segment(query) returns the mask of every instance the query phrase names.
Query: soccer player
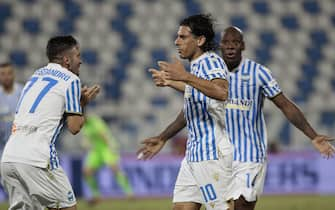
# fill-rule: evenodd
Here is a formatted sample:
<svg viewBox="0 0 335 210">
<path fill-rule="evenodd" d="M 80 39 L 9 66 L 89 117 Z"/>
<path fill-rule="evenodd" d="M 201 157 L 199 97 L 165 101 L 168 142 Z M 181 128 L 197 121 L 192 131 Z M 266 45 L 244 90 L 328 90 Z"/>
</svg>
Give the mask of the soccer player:
<svg viewBox="0 0 335 210">
<path fill-rule="evenodd" d="M 89 88 L 85 87 L 81 89 L 79 74 L 79 70 L 81 62 L 79 45 L 75 39 L 71 36 L 58 36 L 50 39 L 47 45 L 46 52 L 49 62 L 46 66 L 36 70 L 25 85 L 16 108 L 16 112 L 11 135 L 5 147 L 1 162 L 2 183 L 9 195 L 9 209 L 43 209 L 46 207 L 49 209 L 57 209 L 76 210 L 76 199 L 69 181 L 67 177 L 59 164 L 59 160 L 55 148 L 55 143 L 62 127 L 65 122 L 69 130 L 73 135 L 79 132 L 84 123 L 83 109 L 97 94 L 100 88 L 96 85 Z"/>
<path fill-rule="evenodd" d="M 223 58 L 229 69 L 229 98 L 227 102 L 225 119 L 228 133 L 234 145 L 233 180 L 231 190 L 231 194 L 235 201 L 235 210 L 254 210 L 257 199 L 262 192 L 263 188 L 266 170 L 267 142 L 266 128 L 262 109 L 265 98 L 269 98 L 284 114 L 291 123 L 305 134 L 311 141 L 314 147 L 324 156 L 328 158 L 334 156 L 334 149 L 329 142 L 330 138 L 323 135 L 317 134 L 307 121 L 299 108 L 284 95 L 277 82 L 272 76 L 270 70 L 254 61 L 242 57 L 242 52 L 245 48 L 242 31 L 238 28 L 234 27 L 228 27 L 224 32 L 221 39 L 221 49 Z M 181 91 L 182 89 L 172 85 L 170 81 L 166 79 L 164 72 L 156 70 L 151 70 L 154 82 L 158 86 L 169 86 Z M 181 83 L 178 87 L 182 87 Z"/>
<path fill-rule="evenodd" d="M 215 209 L 219 210 L 228 209 L 228 198 L 226 197 L 227 187 L 231 180 L 232 146 L 225 129 L 225 122 L 223 117 L 225 114 L 225 103 L 222 102 L 228 98 L 228 75 L 227 68 L 221 57 L 211 51 L 215 49 L 214 37 L 215 35 L 212 20 L 210 16 L 201 14 L 188 17 L 181 21 L 175 42 L 180 58 L 190 60 L 190 73 L 186 71 L 183 65 L 180 61 L 175 59 L 174 63 L 163 62 L 159 62 L 159 66 L 164 73 L 167 80 L 172 81 L 177 88 L 181 88 L 185 91 L 184 96 L 184 107 L 174 121 L 162 132 L 157 136 L 146 139 L 142 142 L 145 145 L 139 149 L 139 159 L 150 159 L 160 151 L 167 141 L 179 131 L 186 126 L 188 130 L 188 138 L 185 158 L 183 159 L 176 182 L 173 197 L 174 209 L 193 210 L 198 210 L 203 203 L 207 209 Z M 180 87 L 178 85 L 183 83 L 187 85 Z"/>
<path fill-rule="evenodd" d="M 2 153 L 4 146 L 8 139 L 11 133 L 12 123 L 14 119 L 16 105 L 19 99 L 23 86 L 15 81 L 15 74 L 13 66 L 8 62 L 0 64 L 0 86 L 1 84 L 0 93 L 0 158 Z"/>
<path fill-rule="evenodd" d="M 280 109 L 288 120 L 308 137 L 315 148 L 323 155 L 328 158 L 334 155 L 334 149 L 328 141 L 331 138 L 319 134 L 313 129 L 297 106 L 285 96 L 277 82 L 273 77 L 270 70 L 264 66 L 252 60 L 242 56 L 242 52 L 245 48 L 243 33 L 239 28 L 231 26 L 225 29 L 221 39 L 220 46 L 223 58 L 229 69 L 229 97 L 226 108 L 226 120 L 227 130 L 234 145 L 233 178 L 232 196 L 235 201 L 235 210 L 254 210 L 257 199 L 263 190 L 266 169 L 267 149 L 267 135 L 263 112 L 264 99 L 268 98 Z"/>
<path fill-rule="evenodd" d="M 86 119 L 86 121 L 82 129 L 84 137 L 89 141 L 90 145 L 90 149 L 87 155 L 84 167 L 84 173 L 85 179 L 92 193 L 92 197 L 91 202 L 93 204 L 100 200 L 100 192 L 98 186 L 97 181 L 94 176 L 96 171 L 105 166 L 109 167 L 113 172 L 115 178 L 117 182 L 127 196 L 128 197 L 132 197 L 133 193 L 132 189 L 126 176 L 122 171 L 119 166 L 120 155 L 119 152 L 119 147 L 118 143 L 113 137 L 108 126 L 100 116 L 94 115 L 89 115 Z"/>
</svg>

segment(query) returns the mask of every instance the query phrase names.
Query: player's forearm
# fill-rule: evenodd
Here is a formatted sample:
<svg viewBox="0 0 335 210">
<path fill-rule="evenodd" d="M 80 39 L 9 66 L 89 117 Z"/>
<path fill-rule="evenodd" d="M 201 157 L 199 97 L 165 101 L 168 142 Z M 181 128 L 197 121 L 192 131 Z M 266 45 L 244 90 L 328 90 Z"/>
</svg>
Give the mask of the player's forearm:
<svg viewBox="0 0 335 210">
<path fill-rule="evenodd" d="M 191 74 L 188 74 L 188 75 L 183 82 L 197 89 L 204 94 L 209 97 L 212 98 L 222 101 L 225 101 L 228 97 L 228 84 L 226 88 L 224 85 L 220 85 L 216 82 L 213 81 L 215 80 L 207 80 L 199 78 Z M 222 84 L 223 79 L 215 79 L 218 80 L 222 80 L 221 82 Z"/>
<path fill-rule="evenodd" d="M 293 103 L 290 103 L 287 107 L 282 109 L 283 112 L 286 117 L 294 126 L 300 130 L 308 137 L 312 140 L 317 136 L 317 134 L 310 124 L 308 122 L 301 110 Z"/>
<path fill-rule="evenodd" d="M 177 90 L 177 91 L 184 92 L 185 90 L 185 83 L 180 81 L 175 81 L 169 80 L 168 82 L 168 86 L 173 88 Z"/>
<path fill-rule="evenodd" d="M 184 117 L 184 113 L 185 112 L 181 111 L 175 120 L 159 135 L 159 138 L 165 141 L 169 140 L 169 139 L 175 135 L 186 126 L 186 121 Z"/>
</svg>

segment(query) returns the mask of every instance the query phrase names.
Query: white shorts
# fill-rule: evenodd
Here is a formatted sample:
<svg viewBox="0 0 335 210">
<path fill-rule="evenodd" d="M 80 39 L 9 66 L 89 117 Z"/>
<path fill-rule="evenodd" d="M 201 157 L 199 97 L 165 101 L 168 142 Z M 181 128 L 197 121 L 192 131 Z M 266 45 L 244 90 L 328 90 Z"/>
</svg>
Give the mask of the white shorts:
<svg viewBox="0 0 335 210">
<path fill-rule="evenodd" d="M 232 197 L 228 197 L 229 185 L 231 181 L 232 168 L 232 155 L 230 154 L 222 157 L 218 160 L 213 160 L 198 162 L 187 162 L 185 158 L 183 159 L 176 182 L 174 190 L 173 203 L 184 202 L 192 202 L 204 204 L 208 210 L 221 210 L 228 209 L 227 201 Z"/>
<path fill-rule="evenodd" d="M 255 163 L 245 162 L 233 161 L 233 178 L 230 195 L 236 201 L 242 194 L 246 200 L 250 202 L 256 201 L 263 191 L 264 184 L 266 173 L 266 162 L 262 163 Z"/>
<path fill-rule="evenodd" d="M 68 179 L 63 170 L 60 167 L 51 171 L 45 168 L 41 168 L 21 163 L 9 163 L 1 163 L 1 172 L 2 174 L 1 181 L 9 196 L 10 209 L 44 209 L 44 207 L 53 208 L 62 208 L 74 206 L 76 204 L 76 200 L 72 188 Z"/>
</svg>

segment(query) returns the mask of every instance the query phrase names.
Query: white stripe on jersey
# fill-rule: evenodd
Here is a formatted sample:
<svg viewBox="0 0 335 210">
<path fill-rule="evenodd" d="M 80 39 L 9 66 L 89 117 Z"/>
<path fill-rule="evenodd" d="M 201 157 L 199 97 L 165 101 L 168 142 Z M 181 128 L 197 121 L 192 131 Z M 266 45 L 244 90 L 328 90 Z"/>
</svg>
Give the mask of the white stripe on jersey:
<svg viewBox="0 0 335 210">
<path fill-rule="evenodd" d="M 263 104 L 265 97 L 271 98 L 279 94 L 281 90 L 276 80 L 272 76 L 270 71 L 263 66 L 249 59 L 243 59 L 237 70 L 229 73 L 229 80 L 230 84 L 229 89 L 229 97 L 226 108 L 226 118 L 227 130 L 234 145 L 234 160 L 245 162 L 263 162 L 266 156 L 267 144 L 267 135 L 263 112 Z"/>
<path fill-rule="evenodd" d="M 188 140 L 186 150 L 186 156 L 188 161 L 193 162 L 208 160 L 218 159 L 217 145 L 219 141 L 226 140 L 228 145 L 230 144 L 225 131 L 224 124 L 222 116 L 224 116 L 225 109 L 224 108 L 225 104 L 221 101 L 210 98 L 206 96 L 201 92 L 191 86 L 186 85 L 184 96 L 184 112 L 188 130 Z M 200 78 L 208 80 L 217 79 L 227 79 L 228 73 L 227 68 L 224 62 L 217 54 L 211 52 L 209 53 L 205 53 L 195 60 L 191 62 L 191 73 Z M 219 120 L 216 116 L 220 116 Z"/>
</svg>

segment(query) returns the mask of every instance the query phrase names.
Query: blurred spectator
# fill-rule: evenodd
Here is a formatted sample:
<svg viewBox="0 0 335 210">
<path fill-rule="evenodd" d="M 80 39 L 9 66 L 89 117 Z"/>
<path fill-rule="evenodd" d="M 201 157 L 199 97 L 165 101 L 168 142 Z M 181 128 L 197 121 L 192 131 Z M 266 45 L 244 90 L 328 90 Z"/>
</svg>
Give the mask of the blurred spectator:
<svg viewBox="0 0 335 210">
<path fill-rule="evenodd" d="M 15 82 L 15 74 L 13 66 L 8 62 L 0 64 L 0 82 L 1 86 L 0 91 L 0 157 L 2 154 L 3 148 L 9 137 L 11 133 L 11 128 L 15 113 L 16 109 L 16 105 L 19 99 L 23 86 L 20 84 Z"/>
</svg>

